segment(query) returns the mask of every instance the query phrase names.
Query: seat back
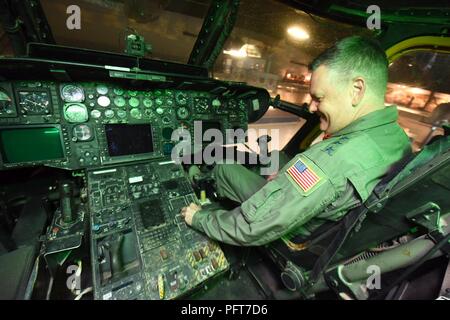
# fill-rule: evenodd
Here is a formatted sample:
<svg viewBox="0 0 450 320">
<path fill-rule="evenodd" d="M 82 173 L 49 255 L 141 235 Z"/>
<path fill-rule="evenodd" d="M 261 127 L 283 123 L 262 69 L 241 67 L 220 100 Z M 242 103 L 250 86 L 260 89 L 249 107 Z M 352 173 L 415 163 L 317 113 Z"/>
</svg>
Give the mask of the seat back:
<svg viewBox="0 0 450 320">
<path fill-rule="evenodd" d="M 306 271 L 312 271 L 311 278 L 313 279 L 319 276 L 328 265 L 353 256 L 376 246 L 388 240 L 393 239 L 410 232 L 426 232 L 416 228 L 416 224 L 406 217 L 418 208 L 433 204 L 438 207 L 441 213 L 450 213 L 450 137 L 446 136 L 427 146 L 413 157 L 399 162 L 403 169 L 388 174 L 388 179 L 384 179 L 377 186 L 365 204 L 352 210 L 340 221 L 320 229 L 309 238 L 305 239 L 306 249 L 301 251 L 291 251 L 281 240 L 270 244 L 267 248 L 271 257 L 276 259 L 277 264 L 282 266 L 289 262 L 294 264 Z"/>
<path fill-rule="evenodd" d="M 418 228 L 416 223 L 412 221 L 410 215 L 416 213 L 420 215 L 421 211 L 425 211 L 429 208 L 439 210 L 441 214 L 450 213 L 450 136 L 438 140 L 426 147 L 409 162 L 404 169 L 400 172 L 380 190 L 376 190 L 380 200 L 376 202 L 382 204 L 382 210 L 368 213 L 366 218 L 358 230 L 354 230 L 345 241 L 334 260 L 345 258 L 374 247 L 384 242 L 398 237 L 408 233 L 427 232 L 427 230 Z"/>
</svg>

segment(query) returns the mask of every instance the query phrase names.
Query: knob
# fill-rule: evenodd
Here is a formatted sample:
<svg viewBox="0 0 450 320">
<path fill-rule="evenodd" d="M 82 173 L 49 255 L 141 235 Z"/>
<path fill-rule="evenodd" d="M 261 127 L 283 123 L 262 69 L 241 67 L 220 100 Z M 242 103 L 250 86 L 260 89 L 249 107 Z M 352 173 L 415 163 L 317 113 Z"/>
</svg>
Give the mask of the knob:
<svg viewBox="0 0 450 320">
<path fill-rule="evenodd" d="M 293 291 L 297 291 L 303 288 L 305 284 L 305 278 L 301 269 L 289 261 L 281 274 L 281 278 L 282 282 L 288 290 Z"/>
</svg>

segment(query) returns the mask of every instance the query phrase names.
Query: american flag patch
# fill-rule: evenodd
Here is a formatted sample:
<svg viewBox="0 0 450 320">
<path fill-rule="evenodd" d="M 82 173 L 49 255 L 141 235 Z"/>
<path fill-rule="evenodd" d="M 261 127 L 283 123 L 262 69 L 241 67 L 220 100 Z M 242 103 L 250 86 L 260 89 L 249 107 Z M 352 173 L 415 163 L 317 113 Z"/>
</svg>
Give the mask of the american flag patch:
<svg viewBox="0 0 450 320">
<path fill-rule="evenodd" d="M 287 170 L 288 175 L 289 174 L 296 184 L 300 186 L 304 192 L 311 190 L 322 178 L 319 176 L 301 160 L 299 160 Z"/>
</svg>

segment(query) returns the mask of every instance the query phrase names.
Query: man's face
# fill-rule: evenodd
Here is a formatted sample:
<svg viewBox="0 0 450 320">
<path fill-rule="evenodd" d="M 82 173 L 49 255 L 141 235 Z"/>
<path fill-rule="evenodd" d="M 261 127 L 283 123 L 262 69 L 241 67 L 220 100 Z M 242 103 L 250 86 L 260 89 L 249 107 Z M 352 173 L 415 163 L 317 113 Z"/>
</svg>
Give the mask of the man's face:
<svg viewBox="0 0 450 320">
<path fill-rule="evenodd" d="M 316 112 L 320 117 L 320 129 L 328 134 L 331 134 L 336 132 L 348 125 L 354 117 L 354 109 L 352 105 L 351 84 L 344 84 L 337 86 L 336 81 L 338 81 L 337 76 L 330 77 L 330 71 L 327 66 L 321 65 L 312 73 L 310 87 L 310 94 L 312 98 L 312 101 L 309 107 L 310 112 Z"/>
</svg>

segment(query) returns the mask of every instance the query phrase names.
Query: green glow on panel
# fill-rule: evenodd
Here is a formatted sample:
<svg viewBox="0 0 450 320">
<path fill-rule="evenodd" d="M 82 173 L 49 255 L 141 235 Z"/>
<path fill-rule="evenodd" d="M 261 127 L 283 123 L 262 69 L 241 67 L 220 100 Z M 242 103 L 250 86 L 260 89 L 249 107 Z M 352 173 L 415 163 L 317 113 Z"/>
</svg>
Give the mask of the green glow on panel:
<svg viewBox="0 0 450 320">
<path fill-rule="evenodd" d="M 46 160 L 59 159 L 64 157 L 63 149 L 61 141 L 59 128 L 54 127 L 43 127 L 39 128 L 13 129 L 0 129 L 0 146 L 3 156 L 3 161 L 6 163 L 15 163 L 39 161 Z"/>
</svg>

